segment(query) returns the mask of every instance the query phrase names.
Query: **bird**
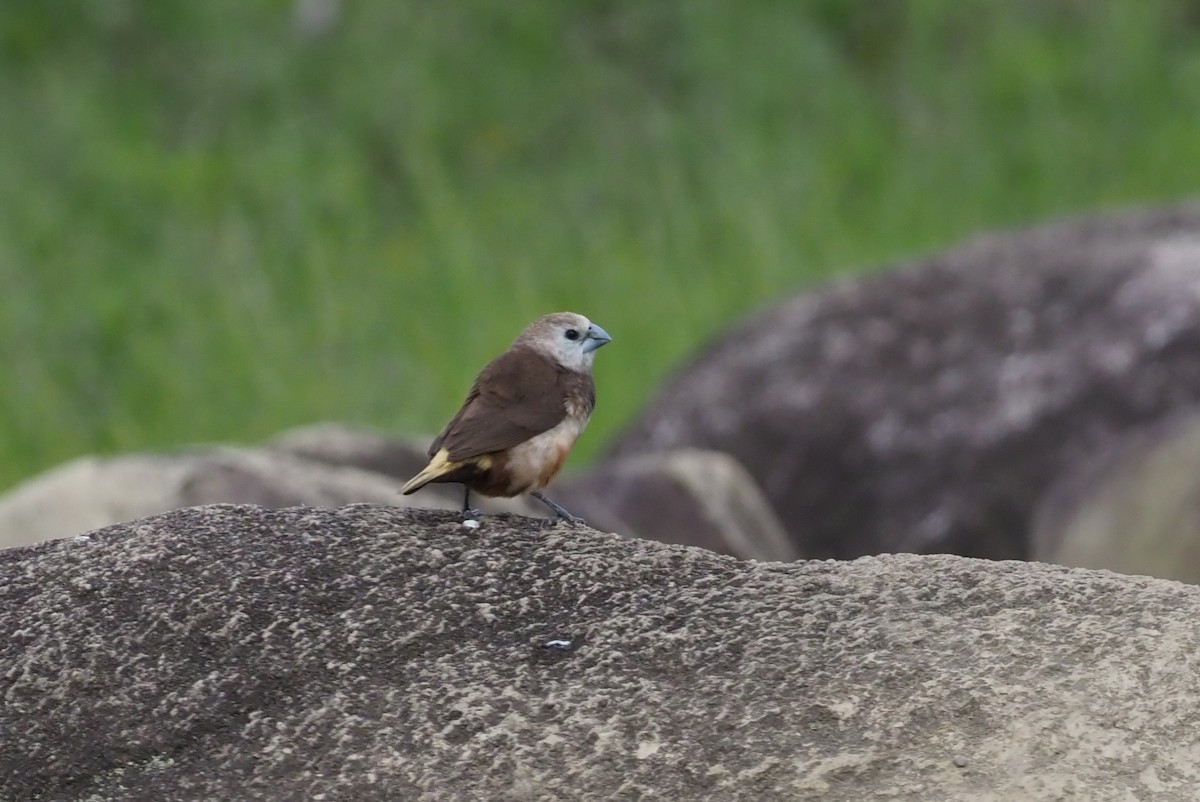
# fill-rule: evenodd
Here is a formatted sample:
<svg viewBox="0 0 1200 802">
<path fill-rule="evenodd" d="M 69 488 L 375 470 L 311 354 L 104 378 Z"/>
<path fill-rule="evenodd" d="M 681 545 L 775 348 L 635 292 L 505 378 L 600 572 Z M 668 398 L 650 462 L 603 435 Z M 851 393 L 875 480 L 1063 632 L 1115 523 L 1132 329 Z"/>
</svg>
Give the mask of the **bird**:
<svg viewBox="0 0 1200 802">
<path fill-rule="evenodd" d="M 400 488 L 408 496 L 430 483 L 461 483 L 464 489 L 462 512 L 464 520 L 479 519 L 480 513 L 470 505 L 472 491 L 484 496 L 509 498 L 527 494 L 546 505 L 554 514 L 545 523 L 583 522 L 541 492 L 556 476 L 595 408 L 595 387 L 591 371 L 596 350 L 612 341 L 608 332 L 582 315 L 571 312 L 558 312 L 540 316 L 523 329 L 507 350 L 490 361 L 475 378 L 459 410 L 443 428 L 428 448 L 429 464 Z"/>
</svg>

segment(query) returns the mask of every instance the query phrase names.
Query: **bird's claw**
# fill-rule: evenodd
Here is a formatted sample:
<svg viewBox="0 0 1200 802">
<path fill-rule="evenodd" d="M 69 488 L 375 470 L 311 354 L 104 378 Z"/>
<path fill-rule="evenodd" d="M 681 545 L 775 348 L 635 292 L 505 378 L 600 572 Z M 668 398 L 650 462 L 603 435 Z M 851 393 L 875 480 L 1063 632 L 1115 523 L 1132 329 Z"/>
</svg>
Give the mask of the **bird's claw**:
<svg viewBox="0 0 1200 802">
<path fill-rule="evenodd" d="M 541 526 L 547 528 L 555 526 L 561 522 L 566 522 L 574 524 L 585 524 L 584 519 L 571 515 L 555 515 L 541 519 Z"/>
<path fill-rule="evenodd" d="M 462 510 L 462 516 L 464 520 L 478 520 L 482 514 L 480 510 L 473 508 L 469 508 Z"/>
</svg>

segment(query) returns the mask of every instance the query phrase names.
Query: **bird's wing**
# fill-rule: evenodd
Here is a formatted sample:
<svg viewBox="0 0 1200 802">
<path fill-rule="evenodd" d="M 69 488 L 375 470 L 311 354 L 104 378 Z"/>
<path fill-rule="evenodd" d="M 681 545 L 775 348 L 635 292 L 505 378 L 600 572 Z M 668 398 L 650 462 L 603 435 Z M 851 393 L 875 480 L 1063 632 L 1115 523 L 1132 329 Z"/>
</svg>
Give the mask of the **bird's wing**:
<svg viewBox="0 0 1200 802">
<path fill-rule="evenodd" d="M 430 446 L 431 457 L 443 448 L 448 450 L 448 459 L 455 462 L 513 447 L 558 425 L 566 415 L 564 388 L 559 372 L 551 361 L 535 351 L 520 347 L 510 349 L 492 361 L 480 372 L 460 409 Z"/>
</svg>

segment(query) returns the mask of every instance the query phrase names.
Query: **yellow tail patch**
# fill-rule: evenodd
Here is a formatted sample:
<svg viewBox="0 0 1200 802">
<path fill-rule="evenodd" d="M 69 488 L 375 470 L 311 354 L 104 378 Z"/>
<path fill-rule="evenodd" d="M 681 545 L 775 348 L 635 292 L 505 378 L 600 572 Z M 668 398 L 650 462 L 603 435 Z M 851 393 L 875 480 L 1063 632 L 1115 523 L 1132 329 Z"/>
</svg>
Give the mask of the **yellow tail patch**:
<svg viewBox="0 0 1200 802">
<path fill-rule="evenodd" d="M 428 465 L 401 488 L 401 493 L 405 495 L 411 494 L 435 479 L 448 473 L 458 467 L 460 463 L 449 461 L 448 456 L 448 450 L 444 448 L 435 454 Z"/>
</svg>

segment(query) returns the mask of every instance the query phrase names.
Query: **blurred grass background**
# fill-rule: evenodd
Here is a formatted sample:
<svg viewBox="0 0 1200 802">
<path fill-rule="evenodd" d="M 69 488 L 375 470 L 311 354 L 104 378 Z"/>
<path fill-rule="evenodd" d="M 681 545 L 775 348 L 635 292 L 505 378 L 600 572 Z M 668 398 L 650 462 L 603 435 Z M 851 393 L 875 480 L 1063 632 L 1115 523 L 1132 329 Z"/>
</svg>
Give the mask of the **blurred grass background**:
<svg viewBox="0 0 1200 802">
<path fill-rule="evenodd" d="M 573 463 L 586 460 L 646 400 L 666 372 L 707 337 L 760 304 L 839 274 L 940 247 L 979 229 L 1020 224 L 1069 212 L 1188 196 L 1200 186 L 1200 6 L 1181 0 L 914 0 L 910 1 L 562 0 L 340 3 L 336 1 L 5 0 L 0 6 L 0 412 L 0 488 L 78 454 L 264 438 L 290 425 L 333 419 L 405 431 L 434 432 L 456 407 L 476 370 L 538 313 L 570 308 L 595 318 L 616 338 L 596 362 L 601 405 Z"/>
</svg>

